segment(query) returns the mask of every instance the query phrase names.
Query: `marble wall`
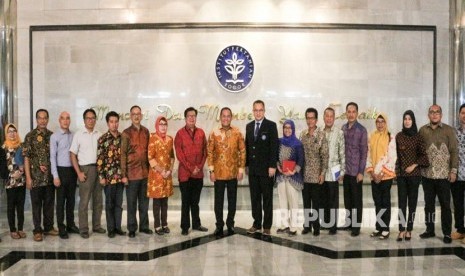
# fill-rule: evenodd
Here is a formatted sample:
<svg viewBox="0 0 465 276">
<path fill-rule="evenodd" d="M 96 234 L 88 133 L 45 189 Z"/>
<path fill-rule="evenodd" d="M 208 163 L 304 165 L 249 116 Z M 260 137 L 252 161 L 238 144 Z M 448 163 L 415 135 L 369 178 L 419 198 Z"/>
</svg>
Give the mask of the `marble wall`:
<svg viewBox="0 0 465 276">
<path fill-rule="evenodd" d="M 409 108 L 415 110 L 420 124 L 426 122 L 426 108 L 432 103 L 433 75 L 433 37 L 431 32 L 363 30 L 316 30 L 180 29 L 176 30 L 129 30 L 33 32 L 34 109 L 45 106 L 51 110 L 51 129 L 56 128 L 58 112 L 64 108 L 71 111 L 76 127 L 82 125 L 82 111 L 90 105 L 126 112 L 132 104 L 140 104 L 147 113 L 146 125 L 152 126 L 156 115 L 160 114 L 157 105 L 168 104 L 177 114 L 189 105 L 202 106 L 230 105 L 234 111 L 247 116 L 255 99 L 260 98 L 266 101 L 268 118 L 278 121 L 292 109 L 301 116 L 306 107 L 313 106 L 321 110 L 329 104 L 336 104 L 338 114 L 342 113 L 346 102 L 353 100 L 360 104 L 360 110 L 369 113 L 375 110 L 391 114 L 391 127 L 395 132 L 400 128 L 402 111 Z M 23 136 L 30 128 L 29 97 L 29 27 L 40 25 L 202 22 L 350 23 L 359 24 L 430 25 L 437 26 L 437 101 L 448 115 L 449 90 L 449 0 L 385 0 L 249 1 L 217 1 L 195 0 L 184 1 L 118 0 L 25 0 L 18 1 L 16 118 Z M 251 51 L 257 68 L 253 82 L 247 90 L 238 94 L 224 92 L 215 80 L 214 63 L 219 51 L 230 44 L 238 44 Z M 208 131 L 217 123 L 206 114 L 200 114 L 198 123 Z M 173 120 L 170 126 L 172 134 L 183 124 L 181 120 Z M 374 121 L 361 120 L 369 129 L 373 129 Z M 246 124 L 246 119 L 235 122 L 242 127 Z M 99 121 L 99 128 L 105 131 L 104 121 Z M 304 121 L 298 121 L 299 128 L 304 128 Z"/>
</svg>

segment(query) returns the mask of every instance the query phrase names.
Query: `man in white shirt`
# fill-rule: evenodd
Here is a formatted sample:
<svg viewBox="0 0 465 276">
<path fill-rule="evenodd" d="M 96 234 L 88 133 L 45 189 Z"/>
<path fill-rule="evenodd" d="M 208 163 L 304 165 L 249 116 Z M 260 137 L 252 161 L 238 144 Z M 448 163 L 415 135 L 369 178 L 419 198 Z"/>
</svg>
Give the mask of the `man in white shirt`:
<svg viewBox="0 0 465 276">
<path fill-rule="evenodd" d="M 101 217 L 103 205 L 102 192 L 102 187 L 99 183 L 96 164 L 98 139 L 102 135 L 99 131 L 94 129 L 96 122 L 96 112 L 92 109 L 86 109 L 83 114 L 85 129 L 75 133 L 70 149 L 70 153 L 73 166 L 78 176 L 79 190 L 80 199 L 79 206 L 79 228 L 81 237 L 86 239 L 89 238 L 88 215 L 88 203 L 92 197 L 92 220 L 93 232 L 103 234 L 107 231 L 101 227 Z"/>
</svg>

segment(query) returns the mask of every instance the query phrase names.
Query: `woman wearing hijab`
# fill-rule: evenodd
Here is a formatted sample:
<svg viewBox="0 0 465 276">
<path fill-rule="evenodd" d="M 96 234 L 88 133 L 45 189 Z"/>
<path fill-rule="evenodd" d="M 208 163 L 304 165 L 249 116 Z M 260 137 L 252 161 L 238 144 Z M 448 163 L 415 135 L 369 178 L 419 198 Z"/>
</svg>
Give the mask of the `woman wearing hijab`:
<svg viewBox="0 0 465 276">
<path fill-rule="evenodd" d="M 426 152 L 424 139 L 418 133 L 414 112 L 408 109 L 403 115 L 403 122 L 402 131 L 396 135 L 397 151 L 398 158 L 396 165 L 399 211 L 399 234 L 396 241 L 400 241 L 404 240 L 409 241 L 411 238 L 411 232 L 413 229 L 413 224 L 415 217 L 418 195 L 418 190 L 421 179 L 420 167 L 429 167 L 429 161 Z M 408 205 L 408 218 L 406 211 Z"/>
<path fill-rule="evenodd" d="M 26 234 L 23 230 L 24 218 L 25 190 L 25 181 L 23 164 L 18 164 L 17 162 L 18 158 L 14 158 L 19 152 L 21 148 L 21 141 L 16 126 L 12 124 L 8 124 L 5 128 L 5 141 L 2 147 L 6 154 L 6 160 L 8 171 L 8 179 L 5 185 L 7 196 L 7 214 L 11 238 L 15 239 L 26 238 Z M 17 225 L 16 222 L 16 217 L 17 219 Z"/>
<path fill-rule="evenodd" d="M 276 178 L 281 216 L 281 227 L 277 231 L 278 234 L 282 234 L 286 233 L 290 236 L 295 236 L 297 232 L 295 228 L 297 227 L 298 200 L 299 200 L 303 186 L 303 181 L 302 170 L 304 163 L 304 152 L 302 142 L 295 136 L 295 123 L 291 120 L 286 120 L 283 125 L 283 137 L 279 139 L 279 157 L 277 165 L 278 172 Z"/>
<path fill-rule="evenodd" d="M 148 158 L 151 169 L 149 171 L 148 180 L 147 195 L 149 198 L 153 198 L 153 208 L 155 232 L 159 235 L 168 234 L 170 230 L 167 223 L 168 197 L 173 195 L 172 175 L 172 171 L 174 163 L 173 138 L 167 134 L 168 123 L 166 118 L 162 116 L 159 116 L 156 121 L 155 126 L 156 132 L 150 134 L 148 149 Z"/>
<path fill-rule="evenodd" d="M 391 196 L 390 192 L 393 181 L 395 177 L 395 166 L 397 158 L 396 145 L 395 140 L 388 130 L 388 123 L 387 116 L 383 114 L 379 114 L 375 119 L 376 129 L 371 135 L 369 139 L 369 152 L 366 172 L 370 174 L 371 180 L 372 194 L 375 206 L 377 218 L 375 231 L 371 233 L 370 237 L 377 237 L 382 240 L 387 239 L 390 233 L 389 228 L 391 217 Z M 381 221 L 377 221 L 379 217 Z"/>
</svg>

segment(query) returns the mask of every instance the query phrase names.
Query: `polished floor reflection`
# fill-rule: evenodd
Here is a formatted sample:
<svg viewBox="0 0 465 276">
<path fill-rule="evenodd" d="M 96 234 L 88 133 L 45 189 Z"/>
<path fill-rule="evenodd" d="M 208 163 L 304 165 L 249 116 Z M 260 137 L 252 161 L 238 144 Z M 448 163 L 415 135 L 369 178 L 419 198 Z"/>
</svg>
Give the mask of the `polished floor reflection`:
<svg viewBox="0 0 465 276">
<path fill-rule="evenodd" d="M 1 218 L 0 269 L 4 275 L 143 275 L 216 275 L 220 274 L 237 275 L 297 275 L 313 273 L 320 275 L 377 275 L 418 274 L 461 275 L 465 274 L 465 244 L 458 241 L 446 245 L 442 241 L 440 226 L 436 228 L 437 237 L 422 241 L 418 236 L 426 227 L 420 222 L 416 223 L 412 239 L 408 242 L 396 242 L 397 227 L 392 223 L 391 237 L 387 240 L 379 240 L 368 237 L 373 228 L 365 224 L 359 237 L 351 237 L 347 231 L 338 231 L 338 235 L 330 236 L 327 231 L 322 231 L 320 236 L 316 237 L 310 234 L 291 237 L 276 234 L 276 228 L 272 228 L 272 236 L 268 237 L 259 234 L 247 235 L 244 229 L 251 225 L 252 221 L 249 210 L 239 210 L 236 217 L 236 234 L 219 238 L 212 235 L 214 228 L 214 213 L 204 204 L 201 213 L 202 224 L 210 229 L 208 233 L 191 231 L 187 237 L 180 234 L 179 224 L 180 212 L 175 208 L 169 212 L 168 221 L 172 232 L 164 236 L 139 234 L 133 239 L 126 237 L 109 238 L 105 235 L 93 234 L 86 241 L 77 235 L 70 235 L 70 239 L 62 240 L 58 237 L 48 237 L 42 242 L 33 242 L 31 232 L 31 215 L 29 210 L 26 214 L 26 229 L 29 235 L 27 239 L 16 240 L 10 239 L 5 218 Z M 375 216 L 371 207 L 364 209 L 364 221 L 372 221 Z M 365 205 L 372 206 L 369 189 L 365 189 Z M 246 209 L 246 188 L 241 192 L 244 200 L 240 205 Z M 420 201 L 418 217 L 423 217 L 423 206 Z M 209 196 L 211 189 L 206 188 L 204 196 Z M 173 197 L 173 206 L 180 204 Z M 393 210 L 394 219 L 398 210 Z M 4 209 L 4 200 L 2 200 L 2 212 Z"/>
</svg>

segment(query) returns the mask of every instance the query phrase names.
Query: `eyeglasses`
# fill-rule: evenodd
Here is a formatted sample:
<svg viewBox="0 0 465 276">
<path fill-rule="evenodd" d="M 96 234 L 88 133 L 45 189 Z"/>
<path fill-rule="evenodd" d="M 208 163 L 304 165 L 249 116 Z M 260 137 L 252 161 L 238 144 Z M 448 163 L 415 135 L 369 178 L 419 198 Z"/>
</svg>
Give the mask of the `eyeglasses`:
<svg viewBox="0 0 465 276">
<path fill-rule="evenodd" d="M 16 133 L 18 131 L 16 130 L 8 130 L 8 133 Z"/>
<path fill-rule="evenodd" d="M 96 120 L 96 117 L 87 117 L 84 119 L 91 121 Z"/>
<path fill-rule="evenodd" d="M 430 110 L 429 113 L 431 115 L 440 115 L 442 112 L 439 110 Z"/>
<path fill-rule="evenodd" d="M 169 126 L 166 124 L 159 124 L 159 126 Z"/>
</svg>

